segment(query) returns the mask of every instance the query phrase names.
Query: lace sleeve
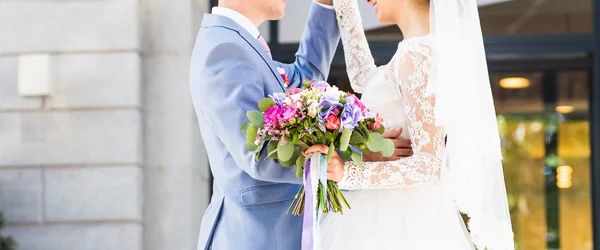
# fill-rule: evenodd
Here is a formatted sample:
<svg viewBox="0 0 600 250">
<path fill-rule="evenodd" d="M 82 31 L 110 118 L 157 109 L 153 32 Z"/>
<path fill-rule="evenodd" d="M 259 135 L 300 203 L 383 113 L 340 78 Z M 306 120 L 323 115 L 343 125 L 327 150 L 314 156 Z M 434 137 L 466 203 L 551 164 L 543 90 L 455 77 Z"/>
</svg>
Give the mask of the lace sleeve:
<svg viewBox="0 0 600 250">
<path fill-rule="evenodd" d="M 362 93 L 367 81 L 373 78 L 381 68 L 377 68 L 368 45 L 358 7 L 357 0 L 334 0 L 333 3 L 335 10 L 342 41 L 348 76 L 352 87 L 355 92 Z"/>
<path fill-rule="evenodd" d="M 434 115 L 435 96 L 427 91 L 427 85 L 430 79 L 428 76 L 431 69 L 428 56 L 420 52 L 406 52 L 393 59 L 389 64 L 388 80 L 398 87 L 404 103 L 408 121 L 408 128 L 413 147 L 414 155 L 396 161 L 384 162 L 365 162 L 361 169 L 351 162 L 346 163 L 344 176 L 338 184 L 341 189 L 371 189 L 400 188 L 435 182 L 439 180 L 442 163 L 443 147 L 443 131 L 435 126 Z"/>
</svg>

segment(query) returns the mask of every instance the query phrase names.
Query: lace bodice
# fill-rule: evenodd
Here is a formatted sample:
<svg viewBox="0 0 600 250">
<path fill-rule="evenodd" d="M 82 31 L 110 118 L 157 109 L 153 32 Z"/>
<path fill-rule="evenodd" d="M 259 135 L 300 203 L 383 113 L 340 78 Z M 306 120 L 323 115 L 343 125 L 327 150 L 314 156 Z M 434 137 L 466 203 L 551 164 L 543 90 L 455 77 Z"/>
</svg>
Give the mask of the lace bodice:
<svg viewBox="0 0 600 250">
<path fill-rule="evenodd" d="M 338 184 L 341 189 L 372 189 L 409 187 L 437 182 L 440 177 L 440 172 L 444 150 L 444 133 L 442 129 L 435 126 L 434 113 L 435 95 L 428 91 L 428 85 L 434 84 L 433 73 L 433 66 L 428 36 L 418 37 L 407 39 L 400 43 L 396 53 L 388 65 L 376 67 L 365 36 L 356 0 L 333 0 L 343 43 L 348 73 L 353 89 L 358 92 L 363 92 L 363 99 L 368 107 L 374 111 L 382 114 L 384 120 L 393 122 L 385 124 L 388 129 L 401 125 L 407 131 L 412 142 L 414 155 L 396 161 L 384 162 L 365 162 L 360 168 L 351 162 L 346 163 L 344 176 Z"/>
</svg>

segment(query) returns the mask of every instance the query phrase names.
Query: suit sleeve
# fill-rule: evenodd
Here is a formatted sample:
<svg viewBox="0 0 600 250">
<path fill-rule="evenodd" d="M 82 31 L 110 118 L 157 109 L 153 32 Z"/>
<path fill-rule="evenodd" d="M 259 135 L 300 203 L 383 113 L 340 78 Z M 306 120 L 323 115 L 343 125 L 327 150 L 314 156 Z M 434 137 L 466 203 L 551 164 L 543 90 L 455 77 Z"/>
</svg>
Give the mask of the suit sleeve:
<svg viewBox="0 0 600 250">
<path fill-rule="evenodd" d="M 204 103 L 207 107 L 203 108 L 214 124 L 218 135 L 239 167 L 254 179 L 271 182 L 300 184 L 301 180 L 295 177 L 295 168 L 285 168 L 273 160 L 261 155 L 259 162 L 255 161 L 255 155 L 244 148 L 245 136 L 240 130 L 240 126 L 248 121 L 245 113 L 249 110 L 257 110 L 259 101 L 265 97 L 264 81 L 256 65 L 252 64 L 248 54 L 241 46 L 233 43 L 223 43 L 218 45 L 208 54 L 207 61 L 212 62 L 205 70 L 209 70 L 212 77 L 211 82 L 218 84 L 210 87 L 210 92 L 197 93 L 205 99 Z"/>
<path fill-rule="evenodd" d="M 329 74 L 332 61 L 339 42 L 340 36 L 334 9 L 325 8 L 314 2 L 313 1 L 305 28 L 296 56 L 295 62 L 290 64 L 284 64 L 276 61 L 277 66 L 285 69 L 290 81 L 290 88 L 299 87 L 303 80 L 326 80 Z"/>
</svg>

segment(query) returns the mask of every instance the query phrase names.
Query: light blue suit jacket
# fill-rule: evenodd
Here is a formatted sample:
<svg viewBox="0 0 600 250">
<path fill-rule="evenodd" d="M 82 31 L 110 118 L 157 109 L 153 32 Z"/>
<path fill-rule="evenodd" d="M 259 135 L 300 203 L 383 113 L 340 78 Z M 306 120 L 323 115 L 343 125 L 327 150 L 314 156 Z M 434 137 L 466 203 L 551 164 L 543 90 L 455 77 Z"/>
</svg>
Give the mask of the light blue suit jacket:
<svg viewBox="0 0 600 250">
<path fill-rule="evenodd" d="M 231 19 L 219 15 L 205 14 L 191 58 L 190 79 L 191 95 L 208 155 L 214 180 L 212 200 L 203 217 L 197 249 L 240 250 L 300 249 L 302 217 L 285 214 L 301 183 L 295 176 L 295 169 L 282 167 L 276 161 L 262 157 L 256 163 L 253 154 L 244 149 L 245 136 L 240 132 L 240 126 L 247 121 L 245 114 L 246 110 L 256 110 L 260 100 L 273 93 L 285 91 L 282 78 L 278 72 L 277 67 L 284 68 L 290 80 L 291 87 L 298 87 L 304 79 L 326 79 L 339 39 L 339 35 L 334 10 L 327 9 L 313 3 L 306 28 L 294 64 L 284 64 L 271 60 L 257 40 Z"/>
</svg>

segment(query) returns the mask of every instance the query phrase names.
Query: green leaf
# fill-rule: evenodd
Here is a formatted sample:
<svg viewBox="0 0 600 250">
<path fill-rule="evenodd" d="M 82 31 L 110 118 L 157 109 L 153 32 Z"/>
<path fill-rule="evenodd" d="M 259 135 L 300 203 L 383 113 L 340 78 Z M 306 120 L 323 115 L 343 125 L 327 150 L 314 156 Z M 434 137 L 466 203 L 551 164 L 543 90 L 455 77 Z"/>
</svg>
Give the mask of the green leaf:
<svg viewBox="0 0 600 250">
<path fill-rule="evenodd" d="M 364 144 L 360 144 L 359 143 L 358 148 L 363 154 L 368 154 L 370 151 L 366 145 L 366 143 L 362 143 Z"/>
<path fill-rule="evenodd" d="M 304 151 L 308 149 L 310 147 L 307 144 L 302 141 L 300 141 L 295 145 L 297 146 L 302 150 Z"/>
<path fill-rule="evenodd" d="M 257 150 L 258 149 L 258 145 L 253 144 L 255 143 L 246 142 L 244 145 L 245 149 L 251 152 L 253 152 Z"/>
<path fill-rule="evenodd" d="M 385 133 L 385 128 L 382 124 L 381 127 L 378 129 L 373 129 L 373 132 L 376 132 L 381 134 Z"/>
<path fill-rule="evenodd" d="M 272 142 L 270 142 L 267 149 L 268 154 L 267 157 L 273 159 L 277 159 L 277 154 L 278 143 Z"/>
<path fill-rule="evenodd" d="M 269 98 L 265 98 L 261 100 L 258 105 L 259 109 L 261 112 L 265 112 L 270 108 L 276 105 L 275 101 L 273 99 Z"/>
<path fill-rule="evenodd" d="M 335 150 L 335 146 L 333 142 L 331 142 L 330 146 L 329 144 L 329 149 L 327 155 L 327 162 L 328 164 L 333 156 L 333 154 Z"/>
<path fill-rule="evenodd" d="M 295 165 L 297 161 L 297 157 L 298 159 L 301 155 L 299 150 L 295 150 L 293 153 L 292 157 L 288 160 L 286 161 L 280 161 L 280 164 L 285 167 L 291 167 Z"/>
<path fill-rule="evenodd" d="M 367 142 L 367 138 L 364 137 L 359 131 L 355 130 L 354 130 L 350 139 L 350 144 L 354 145 L 363 144 Z"/>
<path fill-rule="evenodd" d="M 254 125 L 249 125 L 246 132 L 246 143 L 250 143 L 254 144 L 255 140 L 256 142 L 257 134 L 258 130 L 257 129 Z"/>
<path fill-rule="evenodd" d="M 296 168 L 297 166 L 296 172 L 296 176 L 297 178 L 301 178 L 303 174 L 305 162 L 306 161 L 306 157 L 302 155 L 301 155 L 297 158 L 296 163 Z"/>
<path fill-rule="evenodd" d="M 352 159 L 354 163 L 357 167 L 362 168 L 362 158 L 360 154 L 356 153 L 353 152 L 351 156 Z"/>
<path fill-rule="evenodd" d="M 362 123 L 361 125 L 360 125 L 354 129 L 354 132 L 359 133 L 357 134 L 361 136 L 361 137 L 365 139 L 365 143 L 370 138 L 369 135 L 368 130 L 363 129 Z M 364 132 L 367 131 L 367 133 Z"/>
<path fill-rule="evenodd" d="M 352 135 L 353 131 L 349 129 L 343 129 L 342 135 L 340 139 L 340 150 L 342 151 L 346 151 L 348 148 L 349 142 Z"/>
<path fill-rule="evenodd" d="M 381 134 L 377 133 L 371 133 L 369 140 L 367 142 L 367 146 L 370 151 L 375 152 L 381 152 L 385 146 L 383 140 L 384 140 Z"/>
<path fill-rule="evenodd" d="M 252 124 L 253 125 L 259 128 L 262 128 L 264 125 L 264 117 L 262 113 L 258 111 L 252 110 L 248 111 L 247 110 L 246 114 L 249 120 Z"/>
<path fill-rule="evenodd" d="M 382 151 L 381 149 L 381 154 L 385 157 L 391 157 L 393 154 L 395 149 L 394 144 L 391 139 L 385 139 L 383 140 L 384 144 Z"/>
<path fill-rule="evenodd" d="M 296 145 L 299 141 L 299 137 L 298 133 L 294 133 L 293 135 L 292 144 Z"/>
<path fill-rule="evenodd" d="M 350 156 L 354 153 L 353 152 L 351 149 L 347 149 L 349 150 L 343 151 L 343 158 L 348 159 L 346 158 L 352 157 Z"/>
<path fill-rule="evenodd" d="M 292 143 L 288 142 L 286 143 L 282 140 L 278 145 L 278 150 L 277 152 L 279 161 L 282 162 L 283 162 L 287 161 L 291 159 L 294 153 L 294 146 Z M 285 144 L 286 145 L 282 145 L 282 143 L 285 143 Z"/>
<path fill-rule="evenodd" d="M 245 123 L 240 127 L 240 131 L 244 134 L 246 134 L 248 128 L 250 124 L 250 123 L 247 122 Z"/>
</svg>

